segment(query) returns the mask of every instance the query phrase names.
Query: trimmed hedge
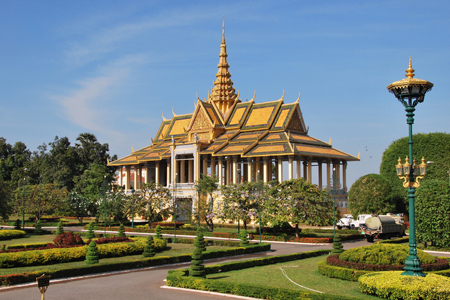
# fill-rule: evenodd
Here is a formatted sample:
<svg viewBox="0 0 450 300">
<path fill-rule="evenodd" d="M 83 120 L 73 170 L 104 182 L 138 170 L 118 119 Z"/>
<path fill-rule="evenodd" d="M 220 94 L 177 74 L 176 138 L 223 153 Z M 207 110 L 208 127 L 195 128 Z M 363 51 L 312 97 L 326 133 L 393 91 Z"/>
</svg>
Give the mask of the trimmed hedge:
<svg viewBox="0 0 450 300">
<path fill-rule="evenodd" d="M 352 262 L 339 259 L 339 254 L 337 255 L 331 255 L 327 257 L 327 264 L 331 266 L 336 266 L 345 268 L 350 269 L 362 270 L 371 271 L 384 271 L 403 270 L 406 265 L 384 265 L 368 264 Z M 449 262 L 444 259 L 436 259 L 436 262 L 427 264 L 420 264 L 424 271 L 433 271 L 444 270 L 449 269 Z"/>
<path fill-rule="evenodd" d="M 5 268 L 21 267 L 26 266 L 40 265 L 61 263 L 84 260 L 86 253 L 87 246 L 78 246 L 80 247 L 62 248 L 58 248 L 43 250 L 34 250 L 23 252 L 0 253 L 0 267 Z M 120 243 L 104 244 L 98 245 L 99 255 L 100 258 L 124 256 L 129 255 L 142 254 L 145 244 L 144 240 L 140 239 L 139 241 L 128 243 Z M 162 250 L 167 246 L 163 240 L 155 239 L 155 248 L 157 251 Z"/>
<path fill-rule="evenodd" d="M 22 230 L 11 230 L 8 229 L 4 230 L 0 230 L 0 240 L 5 240 L 17 238 L 23 238 L 26 234 L 26 232 Z"/>
<path fill-rule="evenodd" d="M 450 279 L 445 277 L 433 274 L 429 274 L 425 277 L 405 276 L 401 275 L 402 271 L 390 271 L 388 272 L 378 272 L 365 275 L 359 278 L 359 283 L 360 291 L 366 294 L 376 295 L 377 296 L 383 298 L 395 300 L 420 300 L 425 299 L 429 300 L 450 299 Z"/>
<path fill-rule="evenodd" d="M 275 299 L 279 300 L 290 299 L 312 299 L 316 300 L 323 299 L 354 299 L 356 298 L 335 295 L 303 292 L 285 289 L 256 286 L 243 283 L 237 283 L 189 277 L 189 269 L 182 269 L 167 272 L 169 273 L 166 279 L 166 284 L 170 286 L 218 292 L 262 299 Z M 218 273 L 222 274 L 228 271 L 236 270 L 279 263 L 317 256 L 323 255 L 329 253 L 329 250 L 318 250 L 308 252 L 268 257 L 242 261 L 233 262 L 217 265 L 205 266 L 205 274 L 211 274 Z"/>
<path fill-rule="evenodd" d="M 328 265 L 326 260 L 325 260 L 318 263 L 318 272 L 321 274 L 330 278 L 336 278 L 349 281 L 358 281 L 358 278 L 363 275 L 370 273 L 372 271 L 358 270 L 345 268 L 336 266 L 332 266 Z"/>
<path fill-rule="evenodd" d="M 325 276 L 332 278 L 336 278 L 349 281 L 358 281 L 359 277 L 370 273 L 374 273 L 374 271 L 364 270 L 359 270 L 337 266 L 334 266 L 327 264 L 328 257 L 327 260 L 322 261 L 318 263 L 318 269 L 319 273 Z M 426 274 L 434 274 L 443 276 L 450 277 L 450 268 L 445 270 L 435 271 L 430 271 Z"/>
<path fill-rule="evenodd" d="M 169 257 L 163 256 L 159 257 L 145 258 L 136 261 L 111 263 L 94 265 L 87 265 L 75 268 L 56 270 L 42 270 L 30 273 L 13 274 L 0 276 L 0 285 L 10 285 L 29 282 L 35 282 L 37 277 L 44 275 L 42 274 L 50 275 L 52 279 L 79 276 L 98 273 L 150 267 L 171 264 L 187 262 L 191 262 L 191 256 L 187 254 Z M 246 248 L 212 251 L 206 251 L 204 254 L 204 258 L 214 258 L 244 254 L 250 254 L 270 250 L 270 244 L 259 244 Z M 106 245 L 100 245 L 99 247 Z"/>
<path fill-rule="evenodd" d="M 6 248 L 7 250 L 18 249 L 32 249 L 36 248 L 45 247 L 49 244 L 47 243 L 28 243 L 26 244 L 21 244 L 7 245 Z"/>
</svg>

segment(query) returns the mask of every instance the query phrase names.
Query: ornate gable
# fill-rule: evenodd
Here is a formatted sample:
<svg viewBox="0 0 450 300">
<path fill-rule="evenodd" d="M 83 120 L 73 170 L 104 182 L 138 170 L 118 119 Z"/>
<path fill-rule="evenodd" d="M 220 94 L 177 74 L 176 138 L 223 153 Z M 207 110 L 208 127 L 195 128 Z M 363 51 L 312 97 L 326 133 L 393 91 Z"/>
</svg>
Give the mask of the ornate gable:
<svg viewBox="0 0 450 300">
<path fill-rule="evenodd" d="M 307 133 L 308 131 L 305 127 L 305 126 L 299 107 L 296 107 L 299 109 L 295 109 L 287 125 L 286 130 L 300 132 Z"/>
<path fill-rule="evenodd" d="M 202 107 L 200 106 L 191 126 L 190 131 L 201 131 L 207 129 L 212 129 L 214 126 L 214 124 L 208 115 Z"/>
</svg>

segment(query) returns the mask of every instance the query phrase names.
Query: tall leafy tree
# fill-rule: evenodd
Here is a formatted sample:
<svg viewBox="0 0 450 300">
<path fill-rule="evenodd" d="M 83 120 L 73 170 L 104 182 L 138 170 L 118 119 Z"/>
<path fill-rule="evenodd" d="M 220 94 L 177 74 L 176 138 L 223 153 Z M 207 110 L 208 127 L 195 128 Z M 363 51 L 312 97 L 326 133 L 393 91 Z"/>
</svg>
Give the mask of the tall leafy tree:
<svg viewBox="0 0 450 300">
<path fill-rule="evenodd" d="M 413 135 L 413 155 L 419 165 L 424 155 L 426 161 L 433 161 L 437 163 L 429 164 L 427 168 L 426 175 L 422 182 L 433 179 L 443 180 L 448 182 L 449 178 L 448 169 L 446 166 L 450 166 L 450 156 L 447 154 L 450 153 L 450 133 L 434 132 L 436 133 L 418 133 Z M 404 212 L 408 211 L 408 206 L 407 189 L 402 186 L 403 181 L 398 179 L 395 166 L 397 166 L 399 156 L 404 164 L 405 158 L 409 152 L 408 137 L 404 137 L 397 140 L 393 141 L 391 145 L 384 151 L 380 168 L 380 174 L 388 180 L 392 186 L 393 192 L 400 198 L 399 204 L 402 204 L 402 208 L 398 208 L 398 212 Z"/>
<path fill-rule="evenodd" d="M 210 232 L 214 231 L 214 226 L 213 219 L 216 214 L 214 208 L 214 200 L 215 194 L 218 190 L 218 178 L 215 176 L 207 176 L 202 174 L 200 179 L 196 182 L 195 187 L 200 193 L 203 197 L 203 199 L 198 199 L 196 211 L 196 217 L 203 221 L 205 221 Z"/>
<path fill-rule="evenodd" d="M 234 220 L 238 219 L 243 221 L 245 230 L 247 230 L 247 224 L 254 218 L 258 217 L 258 207 L 259 205 L 263 206 L 264 197 L 261 196 L 265 194 L 264 186 L 254 182 L 243 182 L 245 183 L 234 185 L 236 184 L 225 185 L 221 187 L 222 201 L 220 211 L 221 211 L 220 216 L 223 221 L 229 219 Z"/>
<path fill-rule="evenodd" d="M 299 224 L 316 225 L 322 226 L 332 224 L 333 216 L 333 201 L 329 196 L 327 191 L 318 189 L 317 185 L 313 184 L 302 178 L 285 181 L 271 187 L 269 191 L 269 196 L 264 206 L 266 216 L 266 220 L 275 225 L 284 222 L 289 222 L 295 224 L 296 234 L 298 236 L 300 231 Z"/>
<path fill-rule="evenodd" d="M 356 216 L 360 214 L 383 214 L 396 211 L 396 198 L 392 191 L 391 185 L 387 179 L 380 175 L 376 174 L 369 174 L 361 177 L 353 184 L 349 191 L 348 196 L 349 208 L 353 216 Z"/>
<path fill-rule="evenodd" d="M 82 218 L 86 216 L 91 203 L 91 201 L 87 199 L 81 194 L 74 191 L 70 193 L 69 193 L 65 201 L 66 207 L 66 211 L 69 216 L 72 216 L 77 218 L 79 222 L 82 222 Z"/>
<path fill-rule="evenodd" d="M 10 204 L 11 198 L 11 191 L 9 185 L 6 181 L 0 180 L 0 217 L 4 220 L 8 219 L 9 216 L 12 210 L 11 203 Z"/>
<path fill-rule="evenodd" d="M 416 212 L 417 239 L 419 241 L 432 246 L 436 246 L 446 248 L 450 248 L 450 189 L 448 181 L 434 179 L 423 182 L 417 190 L 415 206 Z"/>
<path fill-rule="evenodd" d="M 159 215 L 169 215 L 173 208 L 173 203 L 169 200 L 171 200 L 171 195 L 169 189 L 158 183 L 151 181 L 151 182 L 142 186 L 140 193 L 140 199 L 141 199 L 139 207 L 138 214 L 142 216 L 150 222 L 158 221 Z"/>
</svg>

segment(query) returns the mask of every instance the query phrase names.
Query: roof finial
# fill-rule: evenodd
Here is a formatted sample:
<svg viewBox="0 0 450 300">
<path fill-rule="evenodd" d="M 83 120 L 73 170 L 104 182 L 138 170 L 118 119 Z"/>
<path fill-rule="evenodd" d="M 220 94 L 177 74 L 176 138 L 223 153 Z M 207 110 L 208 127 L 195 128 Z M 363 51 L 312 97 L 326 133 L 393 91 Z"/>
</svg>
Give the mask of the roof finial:
<svg viewBox="0 0 450 300">
<path fill-rule="evenodd" d="M 223 16 L 222 31 L 222 44 L 225 44 L 225 15 Z"/>
<path fill-rule="evenodd" d="M 409 59 L 409 66 L 407 70 L 406 71 L 406 76 L 407 78 L 411 79 L 413 78 L 415 74 L 414 73 L 415 70 L 412 67 L 411 60 L 411 56 Z"/>
</svg>

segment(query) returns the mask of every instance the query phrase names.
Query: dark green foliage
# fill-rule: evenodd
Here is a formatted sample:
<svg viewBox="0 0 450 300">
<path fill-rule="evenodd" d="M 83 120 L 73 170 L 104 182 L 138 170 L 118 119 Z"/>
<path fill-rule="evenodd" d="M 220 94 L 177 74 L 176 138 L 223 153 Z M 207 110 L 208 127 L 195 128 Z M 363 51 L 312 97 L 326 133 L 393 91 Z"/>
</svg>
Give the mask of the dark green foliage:
<svg viewBox="0 0 450 300">
<path fill-rule="evenodd" d="M 449 178 L 448 169 L 445 165 L 450 166 L 450 156 L 447 154 L 450 153 L 450 134 L 437 132 L 427 134 L 419 133 L 413 135 L 413 158 L 417 158 L 417 163 L 420 164 L 423 155 L 426 161 L 433 161 L 438 163 L 428 165 L 425 178 L 421 181 L 424 182 L 433 179 L 440 179 L 448 182 Z M 405 163 L 405 158 L 408 154 L 408 136 L 395 141 L 384 151 L 380 168 L 380 174 L 388 180 L 392 186 L 393 192 L 399 195 L 403 202 L 403 206 L 407 211 L 408 207 L 407 189 L 402 186 L 402 181 L 397 176 L 395 166 L 398 162 L 399 156 L 402 160 L 402 163 Z M 405 134 L 407 129 L 405 125 Z"/>
<path fill-rule="evenodd" d="M 331 252 L 331 254 L 339 254 L 343 252 L 344 252 L 343 246 L 339 234 L 336 234 L 336 235 L 333 242 L 333 248 Z"/>
<path fill-rule="evenodd" d="M 245 230 L 243 230 L 240 234 L 240 247 L 245 247 L 249 246 L 250 242 L 249 244 L 248 237 L 248 232 Z"/>
<path fill-rule="evenodd" d="M 192 255 L 191 265 L 189 271 L 189 276 L 205 278 L 205 268 L 203 264 L 202 250 L 200 248 L 196 247 Z"/>
<path fill-rule="evenodd" d="M 195 239 L 194 244 L 195 248 L 192 257 L 191 264 L 189 272 L 189 275 L 193 277 L 198 277 L 205 278 L 205 268 L 203 264 L 203 258 L 202 254 L 204 250 L 203 249 L 207 250 L 206 249 L 205 242 L 203 236 L 203 231 L 201 227 L 197 228 L 197 235 Z"/>
<path fill-rule="evenodd" d="M 58 236 L 64 233 L 62 223 L 62 221 L 59 221 L 57 227 L 56 234 L 55 232 L 56 236 Z"/>
<path fill-rule="evenodd" d="M 205 252 L 206 250 L 206 243 L 204 239 L 203 230 L 203 228 L 202 227 L 198 227 L 196 233 L 196 237 L 194 241 L 194 246 L 200 249 L 201 249 L 202 252 Z"/>
<path fill-rule="evenodd" d="M 123 237 L 127 236 L 125 234 L 125 228 L 124 224 L 121 223 L 119 227 L 119 228 L 118 232 L 117 237 Z"/>
<path fill-rule="evenodd" d="M 359 178 L 351 187 L 348 194 L 349 208 L 352 214 L 355 218 L 360 214 L 385 214 L 389 212 L 396 212 L 396 207 L 395 198 L 393 197 L 390 183 L 387 179 L 377 174 L 369 174 Z"/>
<path fill-rule="evenodd" d="M 1 177 L 2 175 L 2 171 L 0 166 L 0 216 L 3 220 L 7 220 L 11 212 L 11 207 L 10 203 L 11 195 L 11 190 L 7 182 L 3 181 Z M 0 165 L 1 167 L 4 163 Z"/>
<path fill-rule="evenodd" d="M 85 264 L 95 264 L 99 263 L 99 255 L 97 246 L 95 242 L 93 241 L 92 240 L 87 249 Z"/>
<path fill-rule="evenodd" d="M 408 256 L 409 248 L 407 245 L 390 244 L 374 244 L 374 245 L 355 248 L 344 251 L 339 257 L 340 260 L 377 265 L 403 265 Z M 420 250 L 417 250 L 417 255 L 422 263 L 426 264 L 433 263 L 436 261 L 435 257 Z"/>
<path fill-rule="evenodd" d="M 159 239 L 162 239 L 163 238 L 161 232 L 161 227 L 162 226 L 158 225 L 156 227 L 155 233 L 155 237 Z"/>
<path fill-rule="evenodd" d="M 42 226 L 40 220 L 38 220 L 35 225 L 35 227 L 34 234 L 39 235 L 40 235 L 44 232 L 42 230 Z"/>
<path fill-rule="evenodd" d="M 90 239 L 94 238 L 95 234 L 94 233 L 94 223 L 92 222 L 90 222 L 87 228 L 87 232 L 86 237 L 88 239 Z"/>
<path fill-rule="evenodd" d="M 18 219 L 17 219 L 14 224 L 14 229 L 19 230 L 21 229 L 21 221 Z"/>
<path fill-rule="evenodd" d="M 415 202 L 416 216 L 416 220 L 417 240 L 427 245 L 436 246 L 446 248 L 450 248 L 450 190 L 448 182 L 446 181 L 432 179 L 423 182 L 420 187 L 416 190 L 416 198 Z"/>
<path fill-rule="evenodd" d="M 153 237 L 150 234 L 147 239 L 146 245 L 142 254 L 144 258 L 145 257 L 151 257 L 155 256 L 156 253 L 155 250 Z"/>
</svg>

